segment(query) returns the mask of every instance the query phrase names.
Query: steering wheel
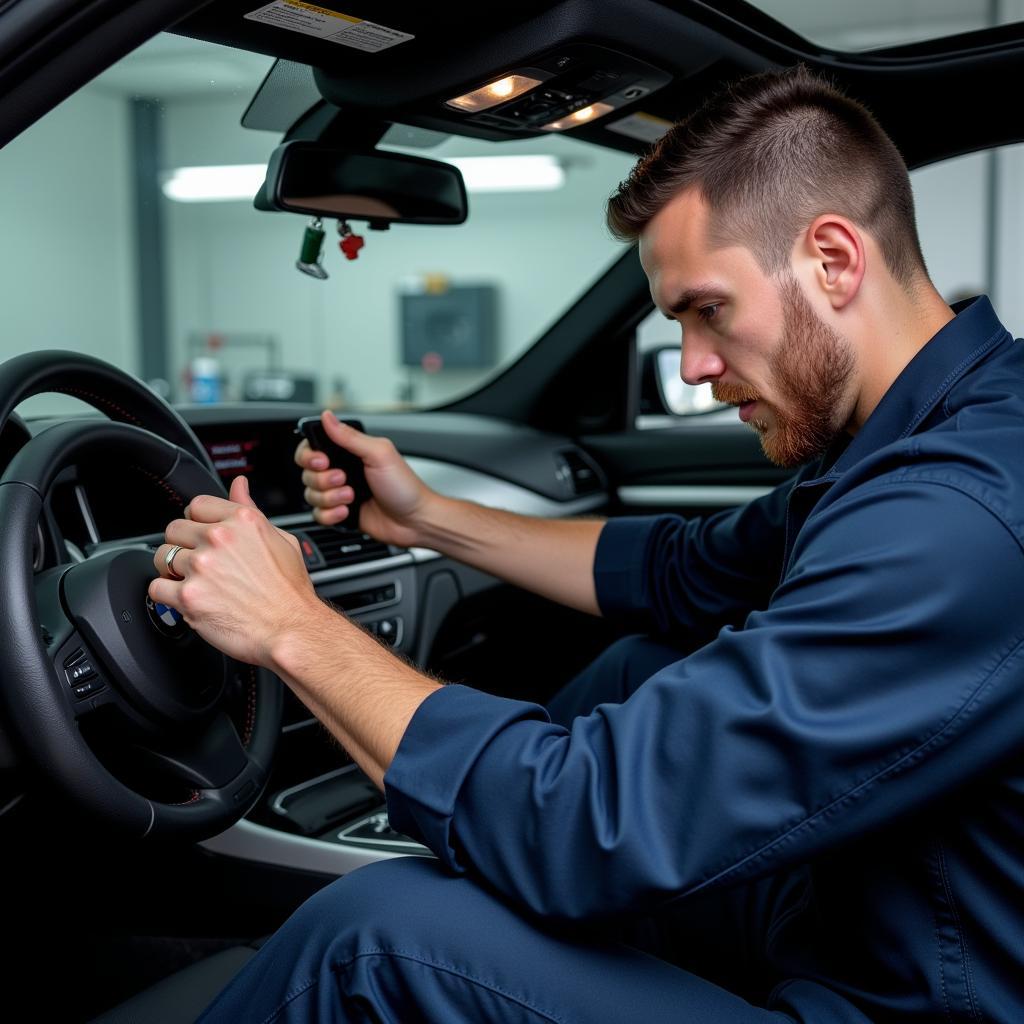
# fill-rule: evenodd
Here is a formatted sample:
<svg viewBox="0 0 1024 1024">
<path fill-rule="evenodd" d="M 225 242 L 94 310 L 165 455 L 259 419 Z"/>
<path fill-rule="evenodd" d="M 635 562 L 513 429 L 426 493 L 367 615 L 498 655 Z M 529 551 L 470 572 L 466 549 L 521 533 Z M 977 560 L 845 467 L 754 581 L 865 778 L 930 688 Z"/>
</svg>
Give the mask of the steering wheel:
<svg viewBox="0 0 1024 1024">
<path fill-rule="evenodd" d="M 271 673 L 228 659 L 191 630 L 175 610 L 151 602 L 146 591 L 155 574 L 152 548 L 125 546 L 34 574 L 32 544 L 48 490 L 62 469 L 98 455 L 149 475 L 176 511 L 167 518 L 182 517 L 185 505 L 199 493 L 226 494 L 195 434 L 171 407 L 141 382 L 113 366 L 77 353 L 53 351 L 20 356 L 0 365 L 0 430 L 17 403 L 44 390 L 72 393 L 123 422 L 68 422 L 50 427 L 26 443 L 9 464 L 0 482 L 0 648 L 7 655 L 0 695 L 16 741 L 46 777 L 92 819 L 139 837 L 204 839 L 229 827 L 256 802 L 265 784 L 280 727 L 283 700 L 282 685 Z M 118 776 L 135 771 L 130 783 Z"/>
</svg>

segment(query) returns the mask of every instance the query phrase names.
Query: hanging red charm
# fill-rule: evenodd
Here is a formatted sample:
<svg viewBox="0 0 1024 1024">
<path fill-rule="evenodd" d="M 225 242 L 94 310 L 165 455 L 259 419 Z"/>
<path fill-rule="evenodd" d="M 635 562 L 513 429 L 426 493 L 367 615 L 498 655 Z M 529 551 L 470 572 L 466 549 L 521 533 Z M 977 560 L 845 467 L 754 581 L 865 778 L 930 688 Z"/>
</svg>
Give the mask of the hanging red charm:
<svg viewBox="0 0 1024 1024">
<path fill-rule="evenodd" d="M 354 260 L 358 257 L 358 253 L 365 243 L 363 237 L 352 233 L 350 226 L 346 221 L 338 221 L 338 232 L 342 236 L 338 246 L 348 261 Z"/>
<path fill-rule="evenodd" d="M 355 234 L 350 234 L 343 237 L 339 244 L 340 249 L 348 260 L 353 260 L 357 258 L 359 250 L 365 245 L 363 237 Z"/>
</svg>

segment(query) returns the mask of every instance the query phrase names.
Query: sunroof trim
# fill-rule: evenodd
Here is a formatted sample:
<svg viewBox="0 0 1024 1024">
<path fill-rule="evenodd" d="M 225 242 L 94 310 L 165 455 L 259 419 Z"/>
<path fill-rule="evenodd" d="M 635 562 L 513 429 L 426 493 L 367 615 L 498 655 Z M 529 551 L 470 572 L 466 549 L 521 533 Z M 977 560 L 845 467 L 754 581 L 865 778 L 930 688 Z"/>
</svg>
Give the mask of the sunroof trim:
<svg viewBox="0 0 1024 1024">
<path fill-rule="evenodd" d="M 1014 26 L 1024 27 L 1017 12 L 993 10 L 994 5 L 984 0 L 929 0 L 927 10 L 915 9 L 911 0 L 862 0 L 856 5 L 844 0 L 820 0 L 815 4 L 808 4 L 803 0 L 750 0 L 750 6 L 817 47 L 822 47 L 836 53 L 864 55 L 880 52 L 902 50 L 920 45 L 952 40 L 994 28 Z"/>
</svg>

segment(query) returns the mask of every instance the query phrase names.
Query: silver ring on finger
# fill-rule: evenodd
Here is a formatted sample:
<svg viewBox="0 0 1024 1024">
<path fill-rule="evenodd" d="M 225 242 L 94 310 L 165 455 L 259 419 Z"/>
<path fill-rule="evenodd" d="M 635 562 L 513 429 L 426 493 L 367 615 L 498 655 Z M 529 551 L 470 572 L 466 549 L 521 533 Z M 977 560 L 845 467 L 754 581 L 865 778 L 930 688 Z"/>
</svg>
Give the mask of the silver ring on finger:
<svg viewBox="0 0 1024 1024">
<path fill-rule="evenodd" d="M 182 549 L 182 545 L 173 545 L 164 557 L 165 565 L 173 580 L 184 580 L 183 576 L 177 573 L 173 566 L 173 561 L 175 557 Z"/>
</svg>

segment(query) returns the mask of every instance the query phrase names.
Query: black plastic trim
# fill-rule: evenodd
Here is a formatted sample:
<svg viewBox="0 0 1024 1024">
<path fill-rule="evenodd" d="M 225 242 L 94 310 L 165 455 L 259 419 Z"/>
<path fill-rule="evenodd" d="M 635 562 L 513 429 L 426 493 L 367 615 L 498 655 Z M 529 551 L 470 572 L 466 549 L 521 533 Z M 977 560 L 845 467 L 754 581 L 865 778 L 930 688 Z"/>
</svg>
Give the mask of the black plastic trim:
<svg viewBox="0 0 1024 1024">
<path fill-rule="evenodd" d="M 9 11 L 0 13 L 0 84 L 0 148 L 85 83 L 152 36 L 206 5 L 195 0 L 149 0 L 145 3 L 127 4 L 113 0 L 82 4 L 67 0 L 37 0 L 14 5 Z"/>
</svg>

